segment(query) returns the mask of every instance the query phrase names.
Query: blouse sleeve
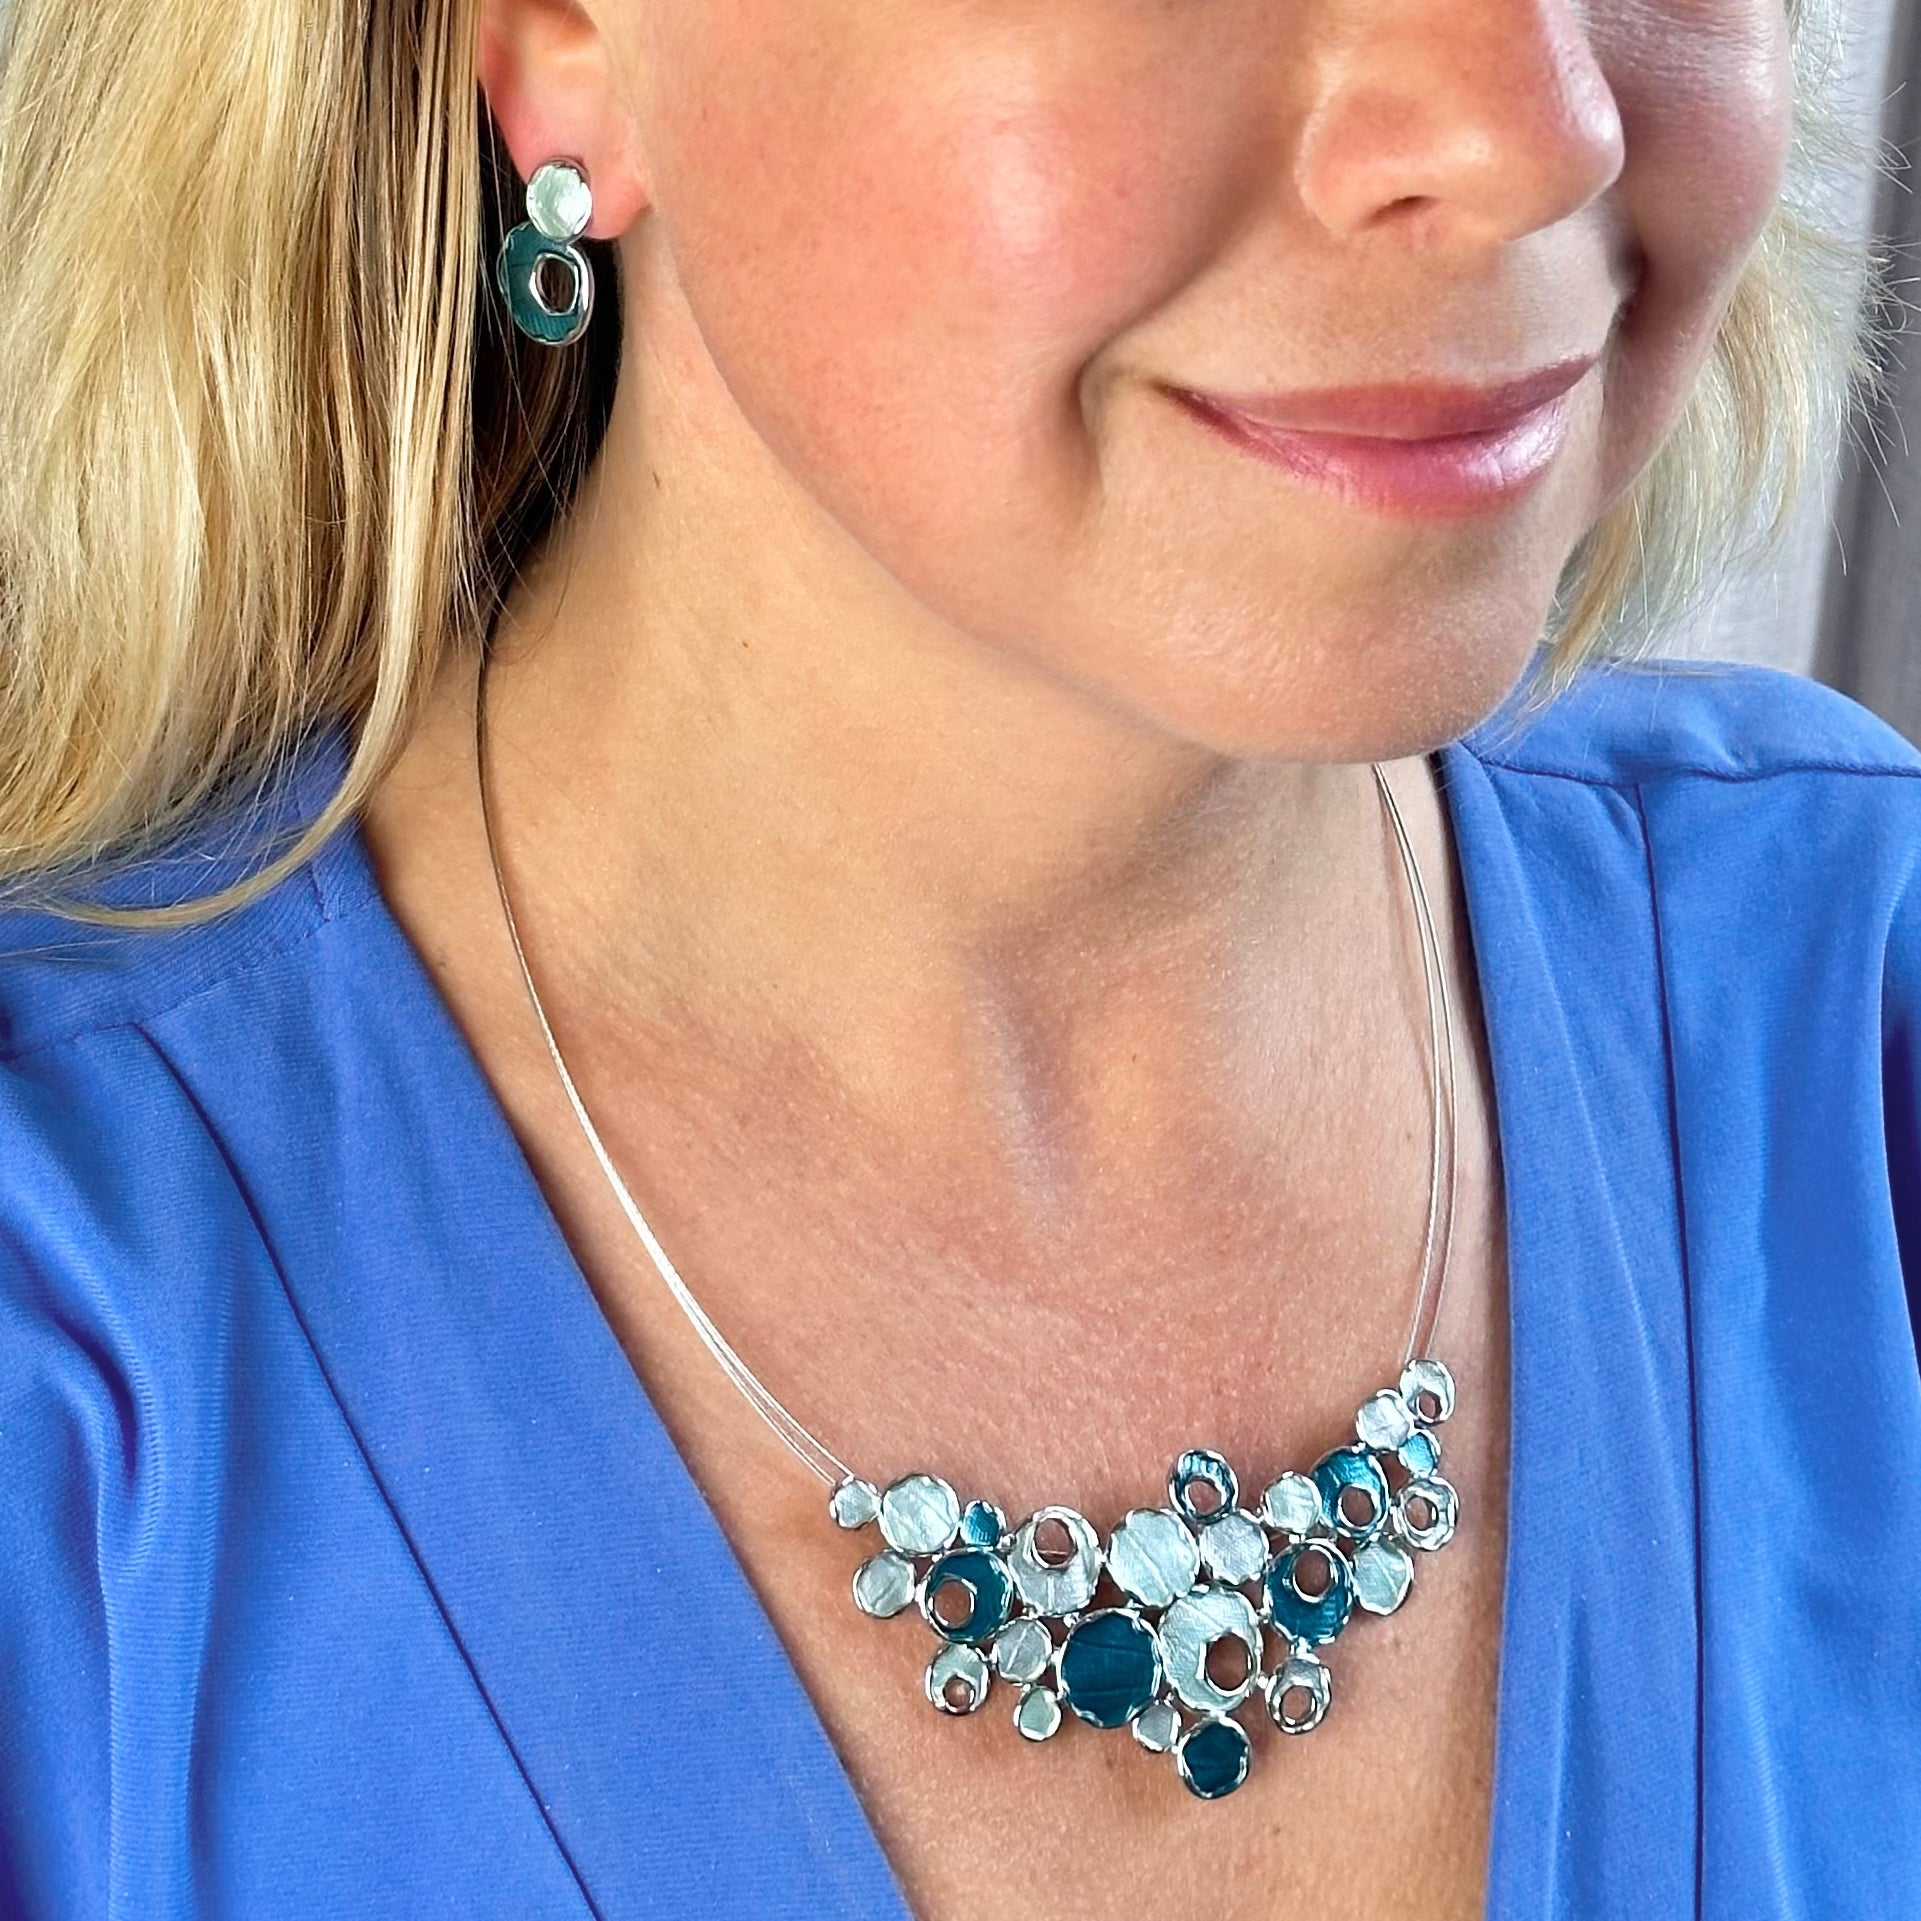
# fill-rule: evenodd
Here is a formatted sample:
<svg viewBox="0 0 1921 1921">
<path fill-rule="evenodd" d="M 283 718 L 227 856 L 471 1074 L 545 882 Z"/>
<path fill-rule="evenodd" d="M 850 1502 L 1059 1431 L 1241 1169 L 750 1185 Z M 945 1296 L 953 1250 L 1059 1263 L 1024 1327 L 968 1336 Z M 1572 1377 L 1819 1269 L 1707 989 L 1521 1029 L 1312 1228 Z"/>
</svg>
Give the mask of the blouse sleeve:
<svg viewBox="0 0 1921 1921">
<path fill-rule="evenodd" d="M 110 1618 L 99 1544 L 135 1478 L 134 1409 L 137 1389 L 112 1358 L 116 1332 L 89 1296 L 100 1275 L 79 1168 L 85 1166 L 84 1144 L 55 1060 L 0 1065 L 0 1571 L 0 1916 L 31 1919 L 106 1913 L 112 1848 L 110 1809 Z"/>
</svg>

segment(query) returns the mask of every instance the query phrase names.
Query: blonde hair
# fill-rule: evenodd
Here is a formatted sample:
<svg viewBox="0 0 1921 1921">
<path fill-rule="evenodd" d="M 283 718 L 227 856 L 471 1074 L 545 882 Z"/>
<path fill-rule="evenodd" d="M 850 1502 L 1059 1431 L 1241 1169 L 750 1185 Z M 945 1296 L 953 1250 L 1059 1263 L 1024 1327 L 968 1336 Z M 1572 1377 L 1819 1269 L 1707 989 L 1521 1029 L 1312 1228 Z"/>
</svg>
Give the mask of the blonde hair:
<svg viewBox="0 0 1921 1921">
<path fill-rule="evenodd" d="M 565 509 L 601 441 L 618 366 L 621 304 L 612 248 L 588 241 L 599 297 L 588 335 L 562 352 L 525 342 L 506 320 L 489 278 L 501 231 L 520 217 L 519 188 L 477 89 L 473 0 L 0 0 L 0 253 L 12 292 L 0 392 L 0 879 L 9 896 L 87 920 L 176 924 L 222 912 L 274 884 L 359 808 L 395 757 L 446 650 L 481 646 L 515 567 Z M 1746 266 L 1686 413 L 1654 460 L 1569 559 L 1548 632 L 1554 692 L 1592 655 L 1632 652 L 1656 638 L 1745 547 L 1779 543 L 1812 455 L 1826 449 L 1864 387 L 1879 391 L 1887 256 L 1827 224 L 1818 200 L 1836 164 L 1859 161 L 1862 146 L 1827 100 L 1839 44 L 1827 0 L 1791 0 L 1796 107 L 1788 182 Z M 201 810 L 256 791 L 285 769 L 312 727 L 344 717 L 354 742 L 343 782 L 300 835 L 230 888 L 161 909 L 110 907 L 58 887 L 162 844 Z"/>
</svg>

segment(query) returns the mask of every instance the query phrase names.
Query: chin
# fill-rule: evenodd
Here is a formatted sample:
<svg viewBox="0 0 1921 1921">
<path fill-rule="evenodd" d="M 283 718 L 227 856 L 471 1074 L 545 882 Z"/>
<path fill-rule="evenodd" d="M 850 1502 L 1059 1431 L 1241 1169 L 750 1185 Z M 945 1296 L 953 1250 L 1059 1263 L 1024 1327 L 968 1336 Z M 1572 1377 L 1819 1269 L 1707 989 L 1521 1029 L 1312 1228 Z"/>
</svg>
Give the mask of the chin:
<svg viewBox="0 0 1921 1921">
<path fill-rule="evenodd" d="M 1493 712 L 1522 679 L 1539 644 L 1539 627 L 1528 627 L 1495 641 L 1480 633 L 1472 646 L 1453 637 L 1315 649 L 1311 654 L 1258 648 L 1136 660 L 1135 671 L 1118 678 L 1108 662 L 1102 691 L 1145 728 L 1231 758 L 1268 758 L 1306 762 L 1386 762 L 1428 752 L 1467 733 Z"/>
</svg>

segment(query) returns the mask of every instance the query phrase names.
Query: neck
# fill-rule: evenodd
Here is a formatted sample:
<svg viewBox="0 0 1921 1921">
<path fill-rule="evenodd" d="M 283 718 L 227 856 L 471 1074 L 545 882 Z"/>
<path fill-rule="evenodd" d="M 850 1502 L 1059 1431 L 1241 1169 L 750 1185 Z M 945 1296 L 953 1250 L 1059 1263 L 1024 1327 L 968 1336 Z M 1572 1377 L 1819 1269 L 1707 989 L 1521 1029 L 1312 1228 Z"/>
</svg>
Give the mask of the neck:
<svg viewBox="0 0 1921 1921">
<path fill-rule="evenodd" d="M 505 874 L 542 996 L 583 1042 L 665 1027 L 806 1111 L 854 1114 L 1013 1184 L 1047 1213 L 1088 1187 L 1090 1170 L 1148 1167 L 1210 1125 L 1262 1155 L 1303 1087 L 1326 1089 L 1334 1037 L 1388 1025 L 1417 1084 L 1426 1029 L 1417 951 L 1393 848 L 1366 765 L 1227 756 L 1166 731 L 1019 652 L 937 622 L 827 518 L 744 493 L 737 471 L 658 419 L 646 444 L 618 412 L 580 501 L 521 579 L 497 623 L 485 693 L 489 780 Z M 1420 760 L 1389 765 L 1436 893 L 1447 853 Z"/>
</svg>

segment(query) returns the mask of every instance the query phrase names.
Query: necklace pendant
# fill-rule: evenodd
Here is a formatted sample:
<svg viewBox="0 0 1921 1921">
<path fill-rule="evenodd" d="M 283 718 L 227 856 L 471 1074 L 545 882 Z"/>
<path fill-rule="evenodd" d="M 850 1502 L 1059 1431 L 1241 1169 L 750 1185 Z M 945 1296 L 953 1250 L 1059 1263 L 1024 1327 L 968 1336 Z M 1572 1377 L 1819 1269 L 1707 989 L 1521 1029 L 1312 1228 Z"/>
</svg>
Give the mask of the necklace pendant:
<svg viewBox="0 0 1921 1921">
<path fill-rule="evenodd" d="M 1397 1385 L 1371 1394 L 1356 1413 L 1354 1440 L 1327 1451 L 1307 1473 L 1284 1472 L 1248 1507 L 1231 1464 L 1211 1449 L 1188 1449 L 1171 1466 L 1164 1505 L 1131 1509 L 1103 1541 L 1077 1510 L 1046 1505 L 1011 1529 L 1001 1509 L 983 1498 L 965 1503 L 939 1475 L 911 1472 L 881 1488 L 850 1474 L 830 1494 L 830 1516 L 850 1532 L 875 1526 L 883 1544 L 855 1569 L 852 1596 L 863 1613 L 883 1619 L 916 1608 L 936 1639 L 923 1682 L 928 1701 L 944 1714 L 972 1714 L 987 1701 L 997 1677 L 1014 1691 L 1013 1727 L 1027 1741 L 1052 1739 L 1070 1716 L 1101 1730 L 1127 1729 L 1145 1752 L 1171 1755 L 1180 1782 L 1203 1800 L 1230 1795 L 1248 1776 L 1253 1744 L 1238 1715 L 1253 1700 L 1282 1733 L 1306 1734 L 1322 1723 L 1331 1702 L 1331 1672 L 1320 1653 L 1359 1611 L 1389 1615 L 1407 1598 L 1418 1555 L 1444 1547 L 1457 1528 L 1458 1494 L 1441 1475 L 1438 1428 L 1454 1411 L 1454 1381 L 1442 1362 L 1427 1356 L 1408 1363 Z"/>
</svg>

